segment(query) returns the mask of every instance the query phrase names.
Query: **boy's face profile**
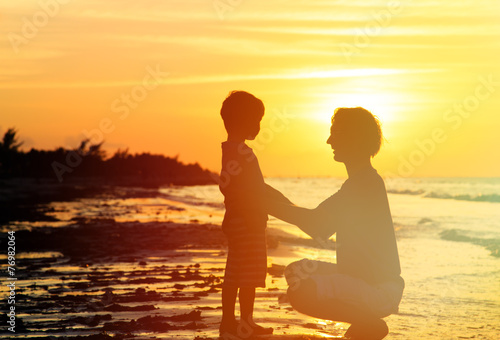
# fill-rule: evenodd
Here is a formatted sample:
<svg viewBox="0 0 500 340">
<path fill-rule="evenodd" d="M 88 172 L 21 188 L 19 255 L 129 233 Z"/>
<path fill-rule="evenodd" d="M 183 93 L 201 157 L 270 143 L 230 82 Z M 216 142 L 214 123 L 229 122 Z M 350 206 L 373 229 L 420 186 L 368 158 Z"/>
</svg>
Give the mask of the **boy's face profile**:
<svg viewBox="0 0 500 340">
<path fill-rule="evenodd" d="M 254 140 L 260 131 L 260 125 L 262 118 L 260 118 L 250 119 L 246 126 L 246 139 L 249 140 Z"/>
</svg>

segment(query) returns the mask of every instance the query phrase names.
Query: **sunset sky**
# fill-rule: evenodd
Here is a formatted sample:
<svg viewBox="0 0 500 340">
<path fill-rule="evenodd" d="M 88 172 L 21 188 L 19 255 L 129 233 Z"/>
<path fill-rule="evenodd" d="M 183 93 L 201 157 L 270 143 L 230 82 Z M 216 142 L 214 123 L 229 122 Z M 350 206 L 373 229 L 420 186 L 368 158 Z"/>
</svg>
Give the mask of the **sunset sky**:
<svg viewBox="0 0 500 340">
<path fill-rule="evenodd" d="M 386 142 L 373 164 L 383 176 L 500 176 L 500 0 L 437 1 L 419 0 L 384 1 L 368 0 L 333 1 L 319 0 L 297 1 L 241 0 L 143 0 L 139 1 L 17 0 L 0 3 L 0 133 L 14 126 L 24 142 L 23 148 L 53 149 L 60 146 L 74 148 L 87 134 L 94 142 L 105 141 L 104 147 L 111 156 L 117 149 L 129 148 L 132 153 L 145 151 L 179 157 L 184 162 L 198 162 L 202 166 L 218 172 L 220 165 L 220 144 L 226 136 L 219 114 L 221 104 L 230 90 L 247 90 L 262 99 L 266 107 L 261 133 L 251 145 L 257 153 L 264 176 L 345 176 L 344 166 L 333 161 L 331 149 L 325 142 L 329 134 L 330 119 L 336 107 L 364 106 L 380 118 Z"/>
</svg>

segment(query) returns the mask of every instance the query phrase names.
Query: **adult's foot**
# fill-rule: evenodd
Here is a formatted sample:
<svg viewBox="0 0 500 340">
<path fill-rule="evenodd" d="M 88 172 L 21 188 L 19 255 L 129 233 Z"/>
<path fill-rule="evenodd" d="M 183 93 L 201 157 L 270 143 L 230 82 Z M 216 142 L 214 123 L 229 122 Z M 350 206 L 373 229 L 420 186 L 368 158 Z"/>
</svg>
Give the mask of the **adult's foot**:
<svg viewBox="0 0 500 340">
<path fill-rule="evenodd" d="M 345 333 L 344 338 L 354 340 L 379 340 L 384 338 L 389 332 L 388 327 L 385 321 L 381 319 L 375 319 L 364 322 L 353 324 L 350 327 Z"/>
</svg>

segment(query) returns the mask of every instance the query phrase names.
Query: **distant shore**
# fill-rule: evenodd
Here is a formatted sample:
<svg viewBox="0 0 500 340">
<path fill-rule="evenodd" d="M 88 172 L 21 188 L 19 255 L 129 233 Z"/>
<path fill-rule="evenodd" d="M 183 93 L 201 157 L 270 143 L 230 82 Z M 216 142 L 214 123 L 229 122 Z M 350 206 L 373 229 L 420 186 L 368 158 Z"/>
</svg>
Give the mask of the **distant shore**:
<svg viewBox="0 0 500 340">
<path fill-rule="evenodd" d="M 215 180 L 206 177 L 196 178 L 179 177 L 168 180 L 156 178 L 143 178 L 135 176 L 119 177 L 111 179 L 99 177 L 71 177 L 61 182 L 56 179 L 23 177 L 11 178 L 0 178 L 0 224 L 5 224 L 15 220 L 30 221 L 53 221 L 53 219 L 45 214 L 44 209 L 39 205 L 56 201 L 70 201 L 81 198 L 98 196 L 112 193 L 116 187 L 127 187 L 157 189 L 161 187 L 181 185 L 199 185 L 214 184 Z M 133 193 L 137 196 L 137 190 Z"/>
</svg>

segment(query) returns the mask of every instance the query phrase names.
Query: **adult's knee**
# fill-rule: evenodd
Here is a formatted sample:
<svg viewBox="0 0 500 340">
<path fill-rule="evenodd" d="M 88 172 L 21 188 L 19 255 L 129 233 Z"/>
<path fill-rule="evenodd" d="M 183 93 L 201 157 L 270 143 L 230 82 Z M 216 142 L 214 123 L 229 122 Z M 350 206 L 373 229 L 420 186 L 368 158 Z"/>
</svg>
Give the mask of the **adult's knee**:
<svg viewBox="0 0 500 340">
<path fill-rule="evenodd" d="M 284 274 L 288 285 L 293 286 L 302 280 L 306 280 L 317 270 L 318 266 L 317 262 L 312 260 L 306 259 L 301 259 L 303 260 L 296 261 L 289 264 L 285 269 Z"/>
<path fill-rule="evenodd" d="M 296 273 L 300 268 L 300 264 L 302 260 L 301 260 L 290 263 L 286 266 L 284 271 L 284 275 L 288 285 L 290 286 L 291 282 L 296 280 L 299 279 Z"/>
<path fill-rule="evenodd" d="M 289 286 L 287 292 L 288 299 L 290 304 L 296 311 L 303 312 L 304 310 L 304 304 L 303 302 L 304 300 L 302 292 L 299 288 L 299 286 L 293 287 L 295 286 Z"/>
<path fill-rule="evenodd" d="M 316 291 L 314 284 L 312 279 L 307 279 L 298 281 L 296 285 L 289 285 L 287 292 L 288 299 L 291 305 L 295 310 L 304 314 L 310 315 L 319 302 L 317 298 Z"/>
</svg>

